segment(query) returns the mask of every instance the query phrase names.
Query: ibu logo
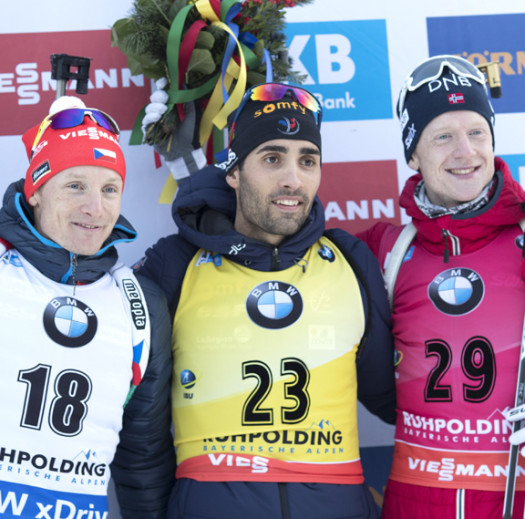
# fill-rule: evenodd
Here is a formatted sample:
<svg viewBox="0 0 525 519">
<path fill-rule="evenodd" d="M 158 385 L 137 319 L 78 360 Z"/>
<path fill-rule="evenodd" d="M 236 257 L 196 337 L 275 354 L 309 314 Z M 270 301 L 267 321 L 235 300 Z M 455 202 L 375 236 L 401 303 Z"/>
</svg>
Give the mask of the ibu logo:
<svg viewBox="0 0 525 519">
<path fill-rule="evenodd" d="M 386 20 L 365 20 L 357 21 L 298 23 L 289 23 L 286 28 L 287 44 L 294 70 L 306 76 L 303 86 L 316 95 L 323 107 L 323 121 L 379 119 L 389 119 L 393 117 L 386 29 Z"/>
</svg>

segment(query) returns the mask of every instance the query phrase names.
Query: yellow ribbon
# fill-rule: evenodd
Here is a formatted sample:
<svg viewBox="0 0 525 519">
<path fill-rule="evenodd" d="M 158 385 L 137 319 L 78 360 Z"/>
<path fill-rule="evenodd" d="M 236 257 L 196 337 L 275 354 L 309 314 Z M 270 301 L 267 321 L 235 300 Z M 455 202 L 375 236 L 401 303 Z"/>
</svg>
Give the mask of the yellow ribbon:
<svg viewBox="0 0 525 519">
<path fill-rule="evenodd" d="M 195 6 L 201 15 L 202 18 L 211 22 L 212 23 L 221 21 L 215 12 L 212 7 L 209 0 L 198 0 L 195 4 Z"/>
<path fill-rule="evenodd" d="M 220 112 L 220 107 L 223 103 L 223 91 L 220 79 L 215 86 L 207 106 L 202 116 L 199 131 L 199 139 L 202 147 L 206 143 L 212 131 L 212 126 L 215 122 L 215 115 Z M 239 65 L 232 59 L 227 68 L 226 76 L 224 79 L 224 86 L 228 91 L 235 77 L 239 77 L 240 69 Z M 221 128 L 218 123 L 216 125 L 219 129 L 223 129 L 226 124 L 223 124 Z"/>
<path fill-rule="evenodd" d="M 199 139 L 201 146 L 205 145 L 211 134 L 213 125 L 222 130 L 227 124 L 228 115 L 239 106 L 246 89 L 247 77 L 247 68 L 243 50 L 233 31 L 217 16 L 211 5 L 209 0 L 196 0 L 195 5 L 203 19 L 222 29 L 228 33 L 235 39 L 241 64 L 239 66 L 232 57 L 228 65 L 224 79 L 219 77 L 206 108 L 203 113 L 199 130 Z M 171 203 L 177 188 L 177 182 L 170 173 L 159 198 L 159 203 Z M 228 92 L 234 80 L 237 80 L 228 100 L 224 104 L 222 80 L 224 82 L 224 87 Z"/>
<path fill-rule="evenodd" d="M 195 6 L 203 18 L 228 33 L 235 39 L 241 63 L 240 66 L 231 58 L 227 68 L 226 77 L 218 80 L 207 106 L 202 116 L 199 137 L 201 145 L 205 144 L 211 133 L 213 123 L 220 130 L 226 126 L 228 115 L 238 107 L 241 101 L 245 91 L 247 78 L 246 63 L 243 50 L 233 31 L 223 22 L 222 22 L 213 9 L 209 0 L 198 0 L 195 4 Z M 224 80 L 224 88 L 228 91 L 234 79 L 236 79 L 236 83 L 228 101 L 224 103 L 222 84 Z"/>
<path fill-rule="evenodd" d="M 177 187 L 177 182 L 170 172 L 161 193 L 159 197 L 158 204 L 172 204 L 173 200 Z"/>
</svg>

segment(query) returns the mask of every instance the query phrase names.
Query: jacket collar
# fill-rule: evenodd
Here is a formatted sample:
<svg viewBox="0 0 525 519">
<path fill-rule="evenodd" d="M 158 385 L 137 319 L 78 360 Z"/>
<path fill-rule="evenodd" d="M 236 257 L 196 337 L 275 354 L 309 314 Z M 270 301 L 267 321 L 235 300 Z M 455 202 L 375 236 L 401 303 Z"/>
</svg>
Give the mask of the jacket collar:
<svg viewBox="0 0 525 519">
<path fill-rule="evenodd" d="M 425 216 L 418 207 L 414 199 L 414 193 L 417 185 L 423 179 L 420 174 L 410 177 L 406 183 L 400 198 L 400 204 L 411 218 L 418 231 L 418 240 L 431 252 L 443 254 L 447 247 L 447 236 L 451 236 L 459 241 L 461 253 L 474 251 L 482 247 L 493 239 L 506 226 L 519 223 L 521 219 L 525 217 L 525 192 L 513 178 L 507 165 L 502 159 L 496 157 L 495 162 L 494 191 L 488 203 L 475 211 L 458 214 L 449 214 L 431 219 Z"/>
</svg>

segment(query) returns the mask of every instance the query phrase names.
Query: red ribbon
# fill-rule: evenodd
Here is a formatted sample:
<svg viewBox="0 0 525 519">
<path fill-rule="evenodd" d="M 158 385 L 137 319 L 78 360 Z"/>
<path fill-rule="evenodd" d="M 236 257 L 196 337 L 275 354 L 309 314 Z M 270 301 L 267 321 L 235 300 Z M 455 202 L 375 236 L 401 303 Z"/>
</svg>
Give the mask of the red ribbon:
<svg viewBox="0 0 525 519">
<path fill-rule="evenodd" d="M 210 4 L 216 15 L 220 20 L 221 18 L 221 0 L 210 0 Z"/>
<path fill-rule="evenodd" d="M 187 31 L 186 34 L 181 42 L 179 53 L 179 89 L 182 89 L 184 80 L 191 57 L 196 44 L 196 40 L 200 31 L 208 25 L 202 20 L 196 20 Z M 184 119 L 185 115 L 183 104 L 178 103 L 176 106 L 181 123 Z"/>
</svg>

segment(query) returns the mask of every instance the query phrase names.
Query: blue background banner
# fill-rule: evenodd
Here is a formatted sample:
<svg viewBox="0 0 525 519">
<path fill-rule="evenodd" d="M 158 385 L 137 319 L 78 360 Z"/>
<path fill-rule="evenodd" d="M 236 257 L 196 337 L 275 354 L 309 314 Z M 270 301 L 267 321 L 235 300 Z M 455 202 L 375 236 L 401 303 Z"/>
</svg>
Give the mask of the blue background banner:
<svg viewBox="0 0 525 519">
<path fill-rule="evenodd" d="M 525 26 L 525 13 L 510 14 L 444 17 L 428 18 L 427 24 L 429 47 L 429 55 L 444 54 L 458 54 L 472 62 L 478 64 L 487 61 L 494 61 L 499 63 L 503 94 L 501 98 L 492 99 L 493 106 L 496 113 L 509 113 L 525 111 L 525 38 L 523 34 Z"/>
<path fill-rule="evenodd" d="M 334 121 L 374 119 L 390 119 L 393 115 L 390 91 L 390 78 L 386 29 L 386 20 L 368 20 L 316 23 L 289 23 L 286 32 L 289 51 L 296 68 L 303 68 L 302 72 L 310 75 L 304 85 L 317 95 L 323 106 L 323 121 Z"/>
</svg>

